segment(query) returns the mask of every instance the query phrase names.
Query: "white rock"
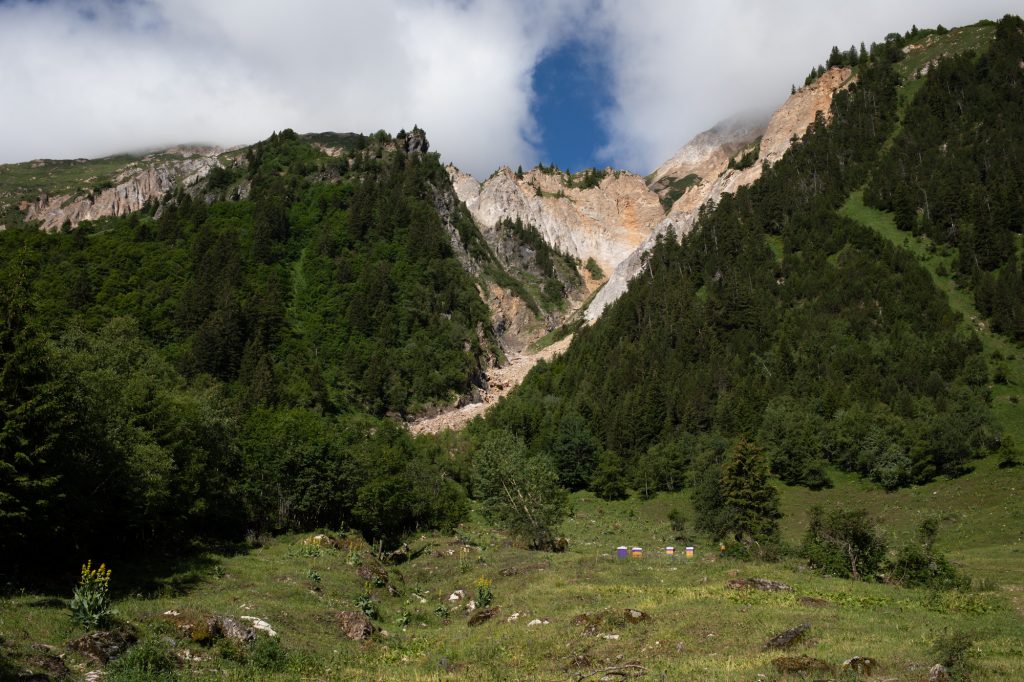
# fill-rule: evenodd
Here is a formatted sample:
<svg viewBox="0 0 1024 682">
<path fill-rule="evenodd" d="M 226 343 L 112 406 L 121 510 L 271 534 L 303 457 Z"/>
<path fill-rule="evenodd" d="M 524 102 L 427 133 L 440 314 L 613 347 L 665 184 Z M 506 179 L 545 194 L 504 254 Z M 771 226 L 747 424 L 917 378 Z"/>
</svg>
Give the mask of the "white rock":
<svg viewBox="0 0 1024 682">
<path fill-rule="evenodd" d="M 257 617 L 251 616 L 240 616 L 241 620 L 249 621 L 254 629 L 262 631 L 272 637 L 276 637 L 277 633 L 269 623 Z"/>
<path fill-rule="evenodd" d="M 535 619 L 530 621 L 527 625 L 528 627 L 540 625 L 545 625 L 550 624 L 548 620 Z"/>
<path fill-rule="evenodd" d="M 448 601 L 458 601 L 464 598 L 465 594 L 463 590 L 460 589 L 455 591 L 449 596 Z"/>
</svg>

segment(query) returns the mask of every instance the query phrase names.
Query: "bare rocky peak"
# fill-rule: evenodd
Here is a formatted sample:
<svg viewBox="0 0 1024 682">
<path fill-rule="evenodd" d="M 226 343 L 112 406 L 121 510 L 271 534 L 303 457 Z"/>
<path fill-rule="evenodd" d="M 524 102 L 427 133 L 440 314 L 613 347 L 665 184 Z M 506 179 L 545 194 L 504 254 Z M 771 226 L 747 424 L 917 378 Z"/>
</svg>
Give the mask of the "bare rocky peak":
<svg viewBox="0 0 1024 682">
<path fill-rule="evenodd" d="M 626 172 L 609 170 L 597 186 L 584 189 L 572 186 L 564 173 L 531 170 L 519 178 L 510 168 L 502 167 L 483 183 L 449 165 L 448 171 L 457 194 L 466 205 L 485 237 L 502 218 L 518 219 L 535 227 L 546 241 L 555 248 L 582 261 L 592 258 L 608 273 L 648 236 L 664 215 L 657 195 L 647 188 L 643 178 Z"/>
<path fill-rule="evenodd" d="M 811 84 L 793 93 L 773 115 L 764 129 L 757 150 L 757 158 L 746 168 L 728 168 L 729 160 L 755 150 L 756 138 L 749 137 L 757 128 L 737 129 L 732 133 L 717 132 L 713 129 L 696 137 L 655 172 L 655 182 L 664 185 L 669 178 L 681 179 L 694 172 L 700 179 L 685 190 L 673 203 L 668 214 L 639 246 L 622 260 L 585 311 L 586 318 L 591 321 L 596 320 L 606 307 L 625 292 L 629 281 L 641 271 L 644 256 L 653 246 L 658 236 L 673 230 L 678 237 L 691 231 L 701 206 L 709 202 L 717 202 L 724 193 L 733 193 L 759 179 L 765 166 L 779 160 L 789 148 L 793 139 L 802 137 L 819 112 L 828 120 L 832 99 L 835 93 L 852 82 L 850 68 L 832 68 Z M 736 145 L 745 135 L 750 139 L 737 149 Z M 712 143 L 716 140 L 723 142 L 717 150 Z"/>
<path fill-rule="evenodd" d="M 219 157 L 225 150 L 218 147 L 194 145 L 182 145 L 148 155 L 125 166 L 114 178 L 111 186 L 97 191 L 51 196 L 42 193 L 35 202 L 23 202 L 20 207 L 28 221 L 40 221 L 40 230 L 57 231 L 66 223 L 75 228 L 84 220 L 95 220 L 103 217 L 124 215 L 141 209 L 148 200 L 161 197 L 168 191 L 179 185 L 187 187 L 202 179 L 215 167 L 221 165 Z"/>
<path fill-rule="evenodd" d="M 697 135 L 688 142 L 672 157 L 664 163 L 649 176 L 652 187 L 656 189 L 659 182 L 668 177 L 675 178 L 684 178 L 692 173 L 703 178 L 713 173 L 717 174 L 727 164 L 728 160 L 763 134 L 768 124 L 768 116 L 759 116 L 750 114 L 734 117 L 715 125 L 714 127 Z"/>
</svg>

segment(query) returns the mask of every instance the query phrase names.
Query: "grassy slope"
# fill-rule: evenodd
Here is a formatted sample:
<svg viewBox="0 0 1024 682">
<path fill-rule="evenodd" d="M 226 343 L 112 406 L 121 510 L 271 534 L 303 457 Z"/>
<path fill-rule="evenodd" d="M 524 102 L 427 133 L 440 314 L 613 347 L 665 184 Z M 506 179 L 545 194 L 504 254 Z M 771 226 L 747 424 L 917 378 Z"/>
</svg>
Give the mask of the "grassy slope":
<svg viewBox="0 0 1024 682">
<path fill-rule="evenodd" d="M 707 538 L 687 537 L 698 548 L 695 560 L 650 555 L 643 560 L 620 561 L 612 557 L 615 546 L 637 544 L 649 549 L 675 543 L 666 516 L 672 507 L 690 510 L 687 494 L 662 495 L 648 501 L 602 502 L 585 493 L 574 496 L 575 514 L 564 525 L 572 547 L 566 554 L 535 553 L 511 547 L 502 536 L 477 520 L 461 528 L 458 536 L 425 535 L 413 540 L 413 548 L 429 546 L 422 556 L 398 568 L 402 595 L 390 598 L 384 589 L 370 587 L 381 608 L 379 624 L 391 634 L 365 643 L 348 642 L 322 617 L 331 610 L 354 609 L 354 599 L 366 586 L 354 562 L 373 563 L 364 545 L 354 551 L 324 549 L 316 556 L 300 544 L 301 536 L 286 536 L 236 556 L 205 556 L 192 570 L 176 573 L 149 597 L 125 597 L 116 604 L 121 615 L 155 637 L 169 632 L 154 625 L 154 616 L 170 608 L 262 617 L 275 626 L 290 657 L 285 671 L 258 673 L 261 678 L 420 680 L 447 679 L 570 680 L 575 657 L 586 671 L 633 661 L 668 679 L 779 679 L 770 664 L 778 654 L 760 650 L 766 638 L 804 621 L 813 626 L 808 640 L 793 650 L 838 664 L 854 654 L 879 658 L 884 679 L 919 680 L 934 661 L 929 646 L 947 627 L 976 634 L 977 679 L 1014 679 L 1023 674 L 1024 502 L 1011 492 L 1024 488 L 1024 470 L 999 471 L 988 460 L 966 477 L 890 493 L 850 476 L 836 474 L 836 489 L 818 492 L 797 488 L 782 488 L 783 536 L 794 543 L 802 533 L 809 505 L 827 501 L 871 509 L 881 519 L 892 544 L 904 541 L 927 513 L 944 518 L 941 548 L 973 575 L 999 582 L 996 591 L 940 594 L 815 576 L 794 559 L 764 566 L 720 558 Z M 23 651 L 34 642 L 58 645 L 78 634 L 61 606 L 41 607 L 39 595 L 23 595 L 0 604 L 0 632 Z M 434 610 L 457 588 L 471 595 L 478 576 L 491 580 L 500 619 L 470 629 L 457 607 L 446 625 Z M 651 614 L 652 622 L 601 630 L 620 639 L 587 636 L 571 617 L 604 608 L 637 608 Z M 202 657 L 190 674 L 244 678 L 252 670 L 217 657 L 217 650 L 191 646 Z M 795 593 L 746 593 L 725 589 L 725 582 L 735 575 L 773 578 L 794 586 Z M 806 606 L 797 601 L 803 595 L 829 599 L 828 607 Z M 94 669 L 75 654 L 67 654 L 68 663 Z M 312 591 L 311 570 L 321 575 L 320 592 Z M 405 629 L 396 622 L 404 611 L 411 620 Z M 550 625 L 527 626 L 533 618 L 551 620 Z"/>
</svg>

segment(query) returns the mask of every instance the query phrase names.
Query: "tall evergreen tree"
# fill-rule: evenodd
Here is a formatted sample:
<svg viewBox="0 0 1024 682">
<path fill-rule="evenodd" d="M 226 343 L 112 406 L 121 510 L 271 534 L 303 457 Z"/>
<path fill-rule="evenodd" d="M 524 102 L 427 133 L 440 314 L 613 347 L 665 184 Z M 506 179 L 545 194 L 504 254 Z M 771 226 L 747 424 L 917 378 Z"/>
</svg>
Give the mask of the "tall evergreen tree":
<svg viewBox="0 0 1024 682">
<path fill-rule="evenodd" d="M 52 369 L 45 343 L 29 321 L 29 296 L 26 271 L 19 256 L 6 276 L 0 276 L 0 391 L 0 551 L 13 549 L 30 537 L 53 522 L 51 515 L 60 498 L 58 467 L 61 441 L 71 423 L 71 413 L 63 403 L 64 394 Z"/>
</svg>

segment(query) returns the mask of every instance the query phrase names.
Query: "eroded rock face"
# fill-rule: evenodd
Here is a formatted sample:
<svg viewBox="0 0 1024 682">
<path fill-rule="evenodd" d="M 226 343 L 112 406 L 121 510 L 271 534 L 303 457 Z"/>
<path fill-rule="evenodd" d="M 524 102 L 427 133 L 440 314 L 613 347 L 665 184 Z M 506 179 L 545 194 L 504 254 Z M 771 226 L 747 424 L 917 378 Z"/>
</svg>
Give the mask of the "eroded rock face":
<svg viewBox="0 0 1024 682">
<path fill-rule="evenodd" d="M 678 237 L 686 234 L 692 229 L 701 206 L 719 200 L 724 193 L 733 193 L 759 179 L 765 166 L 779 160 L 789 148 L 794 137 L 800 140 L 820 111 L 827 122 L 833 95 L 852 82 L 850 68 L 832 68 L 813 83 L 793 93 L 772 116 L 762 133 L 757 157 L 751 165 L 743 169 L 728 168 L 729 159 L 753 148 L 757 127 L 752 124 L 713 129 L 695 137 L 671 159 L 654 173 L 653 182 L 664 187 L 667 178 L 682 178 L 691 173 L 698 175 L 700 180 L 688 188 L 673 204 L 668 215 L 636 249 L 622 260 L 586 310 L 588 321 L 596 320 L 606 307 L 625 292 L 629 281 L 638 274 L 643 266 L 643 255 L 653 247 L 658 237 L 672 230 Z"/>
<path fill-rule="evenodd" d="M 182 158 L 165 158 L 157 161 L 154 157 L 147 157 L 127 165 L 114 180 L 114 186 L 95 192 L 84 194 L 41 195 L 37 201 L 24 203 L 21 207 L 27 221 L 40 221 L 40 230 L 55 231 L 68 222 L 72 228 L 84 220 L 94 220 L 109 216 L 121 216 L 139 210 L 151 199 L 157 199 L 178 185 L 188 186 L 203 178 L 215 167 L 221 165 L 218 156 L 224 150 L 211 147 L 189 147 L 167 150 L 164 155 L 182 154 Z"/>
<path fill-rule="evenodd" d="M 592 257 L 605 272 L 611 272 L 620 261 L 642 243 L 664 216 L 657 194 L 647 188 L 643 178 L 627 172 L 609 172 L 596 187 L 584 189 L 569 187 L 565 175 L 531 170 L 520 177 L 504 166 L 482 184 L 453 166 L 449 166 L 448 171 L 457 194 L 467 207 L 486 238 L 501 219 L 518 219 L 535 227 L 549 245 L 583 262 Z"/>
</svg>

